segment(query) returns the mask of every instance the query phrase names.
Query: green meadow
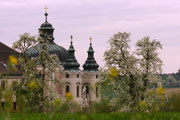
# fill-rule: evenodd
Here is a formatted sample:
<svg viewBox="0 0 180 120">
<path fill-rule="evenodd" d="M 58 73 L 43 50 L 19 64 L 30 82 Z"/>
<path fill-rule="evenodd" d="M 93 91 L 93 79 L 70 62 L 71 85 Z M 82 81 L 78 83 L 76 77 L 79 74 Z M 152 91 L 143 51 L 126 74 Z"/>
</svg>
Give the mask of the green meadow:
<svg viewBox="0 0 180 120">
<path fill-rule="evenodd" d="M 0 114 L 0 120 L 180 120 L 180 113 L 162 112 L 159 112 L 155 113 L 111 113 L 93 114 L 80 114 L 82 113 L 76 114 L 62 114 L 54 113 L 56 114 L 50 113 L 46 114 L 36 113 L 30 114 L 24 113 L 26 114 L 18 113 L 4 114 Z"/>
</svg>

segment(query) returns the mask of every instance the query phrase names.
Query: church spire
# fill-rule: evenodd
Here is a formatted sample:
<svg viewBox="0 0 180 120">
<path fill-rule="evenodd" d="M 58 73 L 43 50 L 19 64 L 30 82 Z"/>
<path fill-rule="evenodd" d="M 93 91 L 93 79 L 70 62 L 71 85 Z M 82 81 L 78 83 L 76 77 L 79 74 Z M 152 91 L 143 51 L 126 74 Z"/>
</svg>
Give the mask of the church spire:
<svg viewBox="0 0 180 120">
<path fill-rule="evenodd" d="M 49 22 L 48 24 L 47 17 L 48 16 L 47 9 L 48 9 L 47 6 L 43 9 L 45 9 L 45 21 L 42 25 L 41 23 L 41 27 L 39 29 L 40 36 L 43 37 L 44 35 L 45 34 L 49 36 L 50 37 L 49 42 L 53 42 L 54 38 L 53 37 L 54 28 L 53 27 Z"/>
<path fill-rule="evenodd" d="M 44 9 L 45 9 L 45 22 L 47 22 L 47 15 L 48 17 L 47 9 L 48 9 L 46 5 Z"/>
<path fill-rule="evenodd" d="M 73 44 L 73 39 L 72 41 L 73 37 L 71 34 L 70 39 L 71 39 L 70 46 L 68 50 L 68 56 L 65 62 L 64 66 L 64 70 L 77 71 L 79 70 L 79 66 L 80 66 L 76 59 L 74 54 L 75 50 Z"/>
<path fill-rule="evenodd" d="M 90 46 L 92 46 L 92 37 L 90 37 Z"/>
<path fill-rule="evenodd" d="M 88 52 L 88 57 L 84 65 L 83 64 L 84 71 L 88 71 L 93 72 L 99 71 L 98 70 L 99 65 L 97 64 L 95 59 L 94 58 L 94 51 L 92 45 L 92 39 L 90 36 L 90 46 L 87 52 Z"/>
</svg>

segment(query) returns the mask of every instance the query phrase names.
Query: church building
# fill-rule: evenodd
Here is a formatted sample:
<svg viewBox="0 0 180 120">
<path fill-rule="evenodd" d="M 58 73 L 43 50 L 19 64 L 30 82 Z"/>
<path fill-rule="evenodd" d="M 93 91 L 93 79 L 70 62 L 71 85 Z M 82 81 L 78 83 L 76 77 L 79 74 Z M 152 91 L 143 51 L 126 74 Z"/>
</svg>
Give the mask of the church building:
<svg viewBox="0 0 180 120">
<path fill-rule="evenodd" d="M 54 89 L 55 97 L 55 98 L 66 99 L 66 94 L 69 93 L 72 95 L 74 101 L 80 104 L 87 103 L 87 104 L 92 101 L 99 101 L 100 99 L 99 92 L 99 88 L 98 84 L 99 80 L 99 72 L 98 70 L 99 66 L 96 62 L 96 61 L 94 57 L 94 52 L 91 40 L 93 38 L 90 38 L 90 43 L 89 48 L 87 52 L 87 60 L 82 63 L 83 70 L 80 70 L 80 65 L 77 60 L 75 56 L 75 49 L 73 45 L 73 36 L 70 37 L 71 41 L 70 42 L 69 49 L 67 50 L 63 47 L 59 45 L 56 44 L 53 36 L 54 30 L 53 26 L 49 23 L 47 19 L 48 14 L 49 13 L 45 12 L 45 22 L 41 25 L 39 29 L 39 33 L 45 33 L 52 38 L 47 42 L 48 46 L 49 54 L 56 54 L 58 57 L 61 64 L 61 66 L 56 73 L 56 76 L 61 76 L 61 78 L 64 82 L 64 84 L 62 85 L 54 84 L 52 89 Z M 18 55 L 19 53 L 10 48 L 4 44 L 0 42 L 0 75 L 1 75 L 0 79 L 0 83 L 2 90 L 4 90 L 9 86 L 13 84 L 15 84 L 16 81 L 20 81 L 22 76 L 22 72 L 20 71 L 12 72 L 12 73 L 7 70 L 8 58 L 8 56 L 13 55 Z M 41 48 L 41 44 L 39 41 L 39 43 L 32 47 L 28 49 L 26 53 L 29 58 L 33 58 L 38 56 L 39 54 L 37 48 Z M 1 106 L 5 100 L 4 101 L 1 97 Z M 16 103 L 16 99 L 14 99 L 14 103 Z M 81 52 L 83 51 L 78 51 Z"/>
</svg>

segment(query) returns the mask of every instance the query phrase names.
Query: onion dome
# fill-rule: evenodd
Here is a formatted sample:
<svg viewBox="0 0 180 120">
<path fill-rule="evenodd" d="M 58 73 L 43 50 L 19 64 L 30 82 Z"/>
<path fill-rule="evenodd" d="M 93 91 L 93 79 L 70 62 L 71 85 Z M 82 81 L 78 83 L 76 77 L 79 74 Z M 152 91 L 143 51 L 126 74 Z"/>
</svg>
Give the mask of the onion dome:
<svg viewBox="0 0 180 120">
<path fill-rule="evenodd" d="M 87 51 L 88 53 L 88 57 L 84 65 L 83 64 L 84 71 L 94 72 L 98 71 L 99 65 L 97 64 L 95 59 L 94 58 L 94 51 L 92 46 L 92 42 L 91 41 L 90 44 L 89 50 Z M 93 39 L 91 38 L 90 38 L 90 41 Z"/>
<path fill-rule="evenodd" d="M 71 34 L 71 38 L 70 36 L 71 40 L 71 42 L 70 46 L 68 50 L 68 56 L 64 64 L 64 70 L 74 71 L 78 71 L 79 70 L 79 66 L 80 66 L 76 59 L 74 54 L 75 50 L 73 46 L 73 44 L 72 40 L 73 36 Z"/>
<path fill-rule="evenodd" d="M 47 41 L 48 46 L 49 54 L 56 54 L 63 65 L 65 61 L 68 54 L 67 50 L 61 46 L 57 45 L 54 41 L 53 34 L 54 30 L 53 26 L 49 23 L 48 24 L 47 18 L 48 14 L 46 11 L 45 16 L 45 22 L 42 24 L 41 25 L 39 29 L 39 33 L 42 38 L 43 38 L 45 34 L 51 38 L 48 38 L 48 43 Z M 30 48 L 26 51 L 27 56 L 31 58 L 33 57 L 37 57 L 39 55 L 38 50 L 38 49 L 42 48 L 42 44 L 40 41 L 38 44 Z"/>
<path fill-rule="evenodd" d="M 47 18 L 48 14 L 46 11 L 45 16 L 45 22 L 42 24 L 41 25 L 39 29 L 40 36 L 43 38 L 44 36 L 42 35 L 47 34 L 47 36 L 50 36 L 51 40 L 48 42 L 53 42 L 54 38 L 53 37 L 54 28 L 53 27 L 49 22 L 48 24 Z"/>
</svg>

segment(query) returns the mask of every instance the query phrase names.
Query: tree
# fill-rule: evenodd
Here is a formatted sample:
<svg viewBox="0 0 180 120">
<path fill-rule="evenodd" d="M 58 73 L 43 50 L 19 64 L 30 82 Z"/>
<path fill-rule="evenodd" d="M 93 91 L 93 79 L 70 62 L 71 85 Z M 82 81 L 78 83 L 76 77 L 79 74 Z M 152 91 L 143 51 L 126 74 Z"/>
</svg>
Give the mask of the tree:
<svg viewBox="0 0 180 120">
<path fill-rule="evenodd" d="M 21 111 L 23 111 L 26 106 L 31 108 L 33 109 L 38 98 L 37 96 L 38 96 L 37 94 L 39 90 L 37 85 L 35 81 L 38 81 L 36 74 L 37 75 L 36 61 L 33 59 L 28 58 L 26 55 L 26 50 L 27 50 L 31 47 L 37 43 L 36 37 L 29 34 L 30 33 L 25 33 L 21 35 L 20 34 L 20 39 L 14 43 L 13 44 L 13 48 L 19 52 L 20 52 L 19 56 L 18 57 L 18 65 L 19 65 L 22 72 L 22 78 L 18 85 L 16 93 L 17 99 L 17 103 L 19 106 Z M 37 99 L 34 99 L 35 98 Z"/>
<path fill-rule="evenodd" d="M 37 111 L 37 109 L 41 112 L 45 111 L 45 107 L 44 109 L 45 104 L 49 101 L 50 97 L 49 92 L 53 93 L 52 89 L 48 85 L 49 82 L 61 82 L 55 78 L 57 77 L 53 77 L 52 74 L 56 72 L 56 70 L 60 68 L 60 64 L 57 55 L 50 55 L 49 52 L 48 47 L 48 43 L 50 38 L 49 36 L 45 34 L 41 37 L 39 36 L 36 40 L 35 36 L 30 36 L 30 34 L 28 33 L 24 33 L 26 34 L 20 35 L 20 40 L 19 40 L 13 44 L 13 48 L 18 51 L 20 52 L 20 56 L 18 58 L 18 63 L 20 66 L 23 72 L 23 77 L 19 85 L 19 90 L 17 94 L 21 99 L 18 100 L 22 102 L 27 101 L 24 105 L 31 107 L 32 109 L 32 111 Z M 39 56 L 35 58 L 28 58 L 26 54 L 26 50 L 36 44 L 38 42 L 42 43 L 41 44 L 41 48 L 37 48 Z M 33 105 L 35 105 L 34 108 L 32 108 Z M 38 70 L 37 68 L 42 68 Z"/>
<path fill-rule="evenodd" d="M 158 42 L 155 40 L 150 41 L 150 38 L 148 37 L 144 37 L 143 39 L 138 41 L 136 44 L 136 54 L 138 55 L 139 59 L 138 59 L 140 74 L 142 81 L 142 94 L 143 94 L 141 98 L 143 100 L 144 98 L 144 94 L 149 87 L 154 83 L 158 83 L 159 81 L 159 75 L 162 71 L 161 65 L 162 67 L 162 62 L 160 58 L 159 59 L 158 54 L 157 50 L 159 49 L 162 49 L 162 45 Z"/>
<path fill-rule="evenodd" d="M 49 85 L 48 87 L 48 83 L 51 82 L 51 85 L 53 81 L 61 84 L 63 82 L 58 80 L 51 75 L 56 72 L 56 68 L 60 68 L 60 62 L 56 54 L 52 55 L 49 54 L 48 45 L 49 42 L 52 38 L 45 33 L 43 33 L 43 37 L 39 37 L 38 40 L 41 44 L 41 47 L 37 50 L 39 51 L 39 55 L 36 59 L 36 60 L 41 67 L 42 65 L 42 69 L 40 71 L 42 78 L 40 81 L 40 91 L 41 97 L 40 102 L 40 106 L 39 108 L 40 112 L 44 111 L 44 103 L 50 99 L 52 100 L 52 93 L 53 95 L 52 87 L 51 89 Z M 47 79 L 45 79 L 45 76 L 47 76 Z M 50 95 L 48 95 L 48 92 L 50 92 Z M 42 34 L 41 32 L 40 34 Z"/>
<path fill-rule="evenodd" d="M 132 111 L 137 107 L 140 102 L 140 101 L 145 100 L 146 94 L 149 88 L 152 84 L 157 84 L 159 80 L 158 75 L 161 71 L 161 68 L 162 62 L 158 57 L 157 49 L 161 48 L 161 44 L 155 40 L 151 41 L 150 42 L 149 37 L 145 37 L 137 42 L 136 47 L 137 47 L 136 52 L 132 53 L 130 52 L 130 48 L 129 44 L 130 40 L 130 34 L 125 32 L 120 34 L 120 32 L 116 34 L 109 40 L 110 45 L 110 49 L 106 50 L 104 54 L 107 70 L 104 70 L 102 80 L 102 84 L 105 84 L 106 88 L 108 84 L 111 88 L 111 90 L 110 94 L 106 93 L 105 99 L 109 99 L 111 101 L 119 107 L 118 111 Z"/>
</svg>

